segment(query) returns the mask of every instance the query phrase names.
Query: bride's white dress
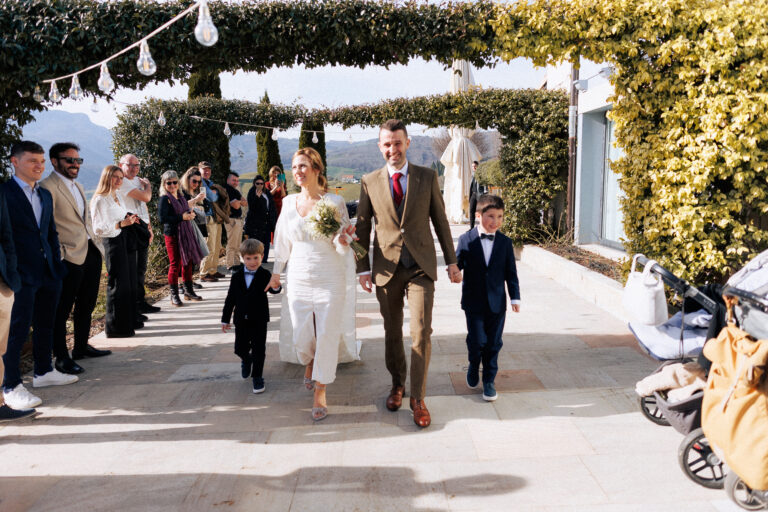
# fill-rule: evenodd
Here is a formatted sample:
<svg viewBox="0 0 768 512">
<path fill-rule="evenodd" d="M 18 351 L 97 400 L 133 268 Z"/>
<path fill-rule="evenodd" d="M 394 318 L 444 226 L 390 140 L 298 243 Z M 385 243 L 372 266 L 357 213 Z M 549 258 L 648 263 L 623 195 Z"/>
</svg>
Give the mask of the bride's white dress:
<svg viewBox="0 0 768 512">
<path fill-rule="evenodd" d="M 340 253 L 330 240 L 313 240 L 305 229 L 305 219 L 299 215 L 296 202 L 299 194 L 292 194 L 283 198 L 283 207 L 275 229 L 274 244 L 275 261 L 274 272 L 281 274 L 285 273 L 280 332 L 280 357 L 283 361 L 305 365 L 314 358 L 312 379 L 325 385 L 334 381 L 337 364 L 359 359 L 359 343 L 355 338 L 355 266 L 353 252 L 344 246 Z M 345 227 L 350 223 L 343 197 L 326 193 L 325 198 L 333 201 L 342 214 L 342 223 Z"/>
</svg>

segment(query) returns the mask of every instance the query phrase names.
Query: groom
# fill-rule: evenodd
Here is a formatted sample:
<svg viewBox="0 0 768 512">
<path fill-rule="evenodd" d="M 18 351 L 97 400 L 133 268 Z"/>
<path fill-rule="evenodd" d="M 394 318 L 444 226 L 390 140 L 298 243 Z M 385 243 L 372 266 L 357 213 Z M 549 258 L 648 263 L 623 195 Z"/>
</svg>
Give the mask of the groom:
<svg viewBox="0 0 768 512">
<path fill-rule="evenodd" d="M 388 120 L 380 128 L 378 147 L 386 161 L 386 166 L 363 177 L 357 215 L 356 232 L 363 247 L 370 247 L 371 220 L 375 218 L 375 232 L 372 269 L 368 257 L 357 261 L 358 280 L 365 291 L 371 292 L 374 283 L 385 330 L 385 352 L 386 366 L 392 376 L 392 388 L 385 404 L 390 411 L 396 411 L 401 407 L 407 375 L 407 366 L 402 335 L 404 297 L 407 296 L 410 310 L 411 352 L 411 383 L 410 404 L 416 424 L 421 427 L 428 427 L 432 421 L 424 400 L 428 368 L 431 350 L 431 328 L 434 282 L 437 278 L 437 262 L 430 226 L 431 219 L 443 252 L 450 281 L 456 283 L 461 282 L 461 273 L 458 267 L 451 234 L 439 186 L 437 173 L 431 169 L 409 164 L 405 155 L 410 144 L 405 125 L 400 120 Z"/>
</svg>

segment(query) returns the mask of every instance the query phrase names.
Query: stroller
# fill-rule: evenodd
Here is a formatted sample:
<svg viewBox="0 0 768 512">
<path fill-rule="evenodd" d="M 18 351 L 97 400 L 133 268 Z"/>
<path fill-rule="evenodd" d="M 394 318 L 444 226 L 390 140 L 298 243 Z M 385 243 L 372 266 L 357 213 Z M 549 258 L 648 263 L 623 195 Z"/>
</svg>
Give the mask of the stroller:
<svg viewBox="0 0 768 512">
<path fill-rule="evenodd" d="M 649 326 L 630 322 L 630 329 L 636 337 L 641 348 L 654 358 L 664 362 L 655 372 L 660 372 L 671 363 L 695 361 L 708 372 L 711 363 L 700 353 L 706 340 L 716 338 L 726 324 L 726 307 L 723 298 L 723 289 L 717 285 L 707 285 L 697 289 L 658 264 L 653 262 L 650 271 L 660 277 L 666 285 L 684 299 L 682 311 L 660 326 Z M 685 436 L 678 451 L 678 461 L 685 474 L 700 485 L 711 488 L 721 488 L 726 484 L 725 467 L 721 458 L 716 455 L 701 429 L 701 408 L 703 391 L 696 392 L 687 399 L 672 404 L 664 393 L 656 391 L 652 395 L 640 397 L 640 409 L 648 419 L 660 425 L 670 425 Z M 726 289 L 760 300 L 768 295 L 768 251 L 763 251 L 727 280 Z M 743 322 L 749 332 L 759 339 L 768 337 L 768 330 L 763 333 L 753 320 L 757 315 L 753 310 L 743 307 L 736 312 L 737 321 L 744 317 Z M 639 254 L 636 261 L 645 267 L 650 260 Z M 744 315 L 744 311 L 750 311 L 752 316 Z"/>
</svg>

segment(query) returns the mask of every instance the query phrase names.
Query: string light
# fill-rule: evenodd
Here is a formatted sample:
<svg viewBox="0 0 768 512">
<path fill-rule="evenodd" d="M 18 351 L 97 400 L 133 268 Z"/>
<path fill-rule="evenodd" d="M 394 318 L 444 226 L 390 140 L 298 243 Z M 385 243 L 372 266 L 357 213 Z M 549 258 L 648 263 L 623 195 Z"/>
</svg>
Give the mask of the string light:
<svg viewBox="0 0 768 512">
<path fill-rule="evenodd" d="M 54 79 L 51 83 L 51 88 L 49 94 L 49 100 L 54 103 L 58 103 L 61 101 L 62 97 Z"/>
<path fill-rule="evenodd" d="M 207 2 L 207 0 L 201 0 L 199 4 L 199 10 L 198 21 L 194 31 L 197 41 L 202 45 L 208 47 L 213 46 L 218 40 L 218 31 L 212 20 Z"/>
<path fill-rule="evenodd" d="M 90 110 L 93 112 L 99 112 L 99 107 L 96 96 L 95 96 L 91 105 Z"/>
<path fill-rule="evenodd" d="M 225 126 L 223 132 L 225 136 L 229 137 L 231 134 L 232 133 L 228 122 L 225 122 Z"/>
<path fill-rule="evenodd" d="M 146 76 L 150 76 L 154 74 L 157 68 L 154 60 L 151 55 L 148 44 L 148 41 L 145 39 L 141 41 L 139 58 L 137 62 L 137 65 L 139 72 Z"/>
<path fill-rule="evenodd" d="M 36 85 L 34 90 L 33 97 L 33 98 L 36 102 L 41 103 L 44 101 L 44 97 L 41 92 L 40 87 Z"/>
<path fill-rule="evenodd" d="M 157 119 L 157 123 L 162 127 L 166 125 L 166 119 L 163 112 L 161 111 Z"/>
<path fill-rule="evenodd" d="M 277 141 L 278 139 L 277 129 L 275 128 L 272 133 L 271 138 L 273 141 Z"/>
<path fill-rule="evenodd" d="M 101 91 L 105 94 L 110 94 L 115 88 L 115 83 L 110 74 L 108 69 L 107 62 L 103 62 L 101 65 L 100 74 L 97 85 Z"/>
<path fill-rule="evenodd" d="M 84 96 L 83 91 L 80 85 L 77 73 L 72 79 L 72 83 L 69 91 L 69 95 L 71 99 L 76 100 L 81 100 Z"/>
<path fill-rule="evenodd" d="M 315 144 L 317 144 L 319 142 L 319 138 L 318 137 L 317 132 L 313 132 L 312 142 Z"/>
</svg>

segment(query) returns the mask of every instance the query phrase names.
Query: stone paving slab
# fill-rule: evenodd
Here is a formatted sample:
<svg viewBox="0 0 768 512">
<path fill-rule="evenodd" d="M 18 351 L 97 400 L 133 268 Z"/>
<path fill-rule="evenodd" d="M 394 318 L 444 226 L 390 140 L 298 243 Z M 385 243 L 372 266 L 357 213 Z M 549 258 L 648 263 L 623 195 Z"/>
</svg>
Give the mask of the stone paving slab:
<svg viewBox="0 0 768 512">
<path fill-rule="evenodd" d="M 87 370 L 76 385 L 35 390 L 44 401 L 37 418 L 0 426 L 0 511 L 158 510 L 383 511 L 658 511 L 737 511 L 721 491 L 705 489 L 688 480 L 677 465 L 677 448 L 682 438 L 675 430 L 654 425 L 641 416 L 633 389 L 635 381 L 648 375 L 658 364 L 642 355 L 622 322 L 520 263 L 522 313 L 507 315 L 498 382 L 499 400 L 489 404 L 466 386 L 465 322 L 459 306 L 460 286 L 449 283 L 441 267 L 433 316 L 433 349 L 426 395 L 434 424 L 424 431 L 415 426 L 407 407 L 393 414 L 383 404 L 391 382 L 385 367 L 382 325 L 375 296 L 358 292 L 358 337 L 362 342 L 361 361 L 340 365 L 336 382 L 328 387 L 329 418 L 317 424 L 310 419 L 311 395 L 301 385 L 302 368 L 278 361 L 279 297 L 272 298 L 265 375 L 267 391 L 260 395 L 251 394 L 250 381 L 239 378 L 239 363 L 233 352 L 234 335 L 220 332 L 219 317 L 228 282 L 207 283 L 201 293 L 205 301 L 172 309 L 167 300 L 135 338 L 117 340 L 96 336 L 94 346 L 114 349 L 113 356 L 81 362 Z M 467 227 L 453 226 L 455 239 Z"/>
</svg>

